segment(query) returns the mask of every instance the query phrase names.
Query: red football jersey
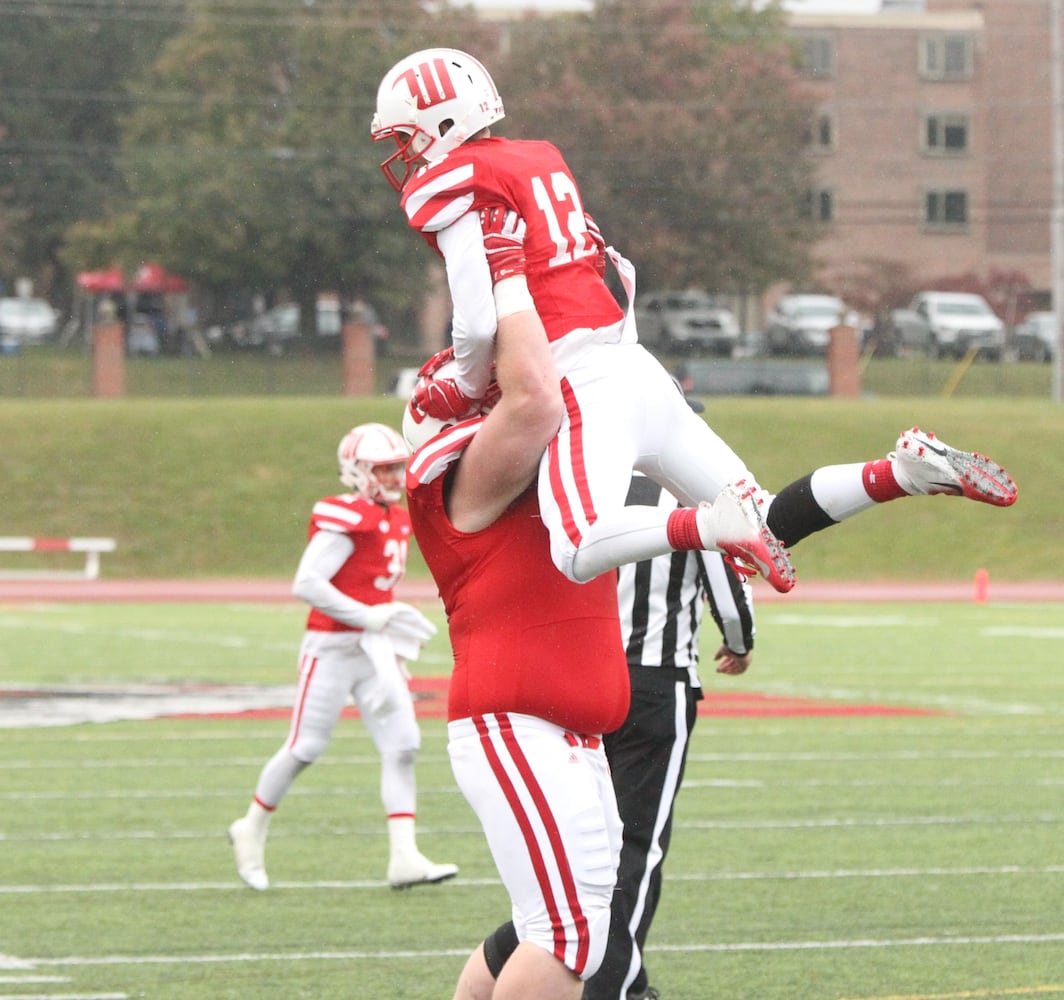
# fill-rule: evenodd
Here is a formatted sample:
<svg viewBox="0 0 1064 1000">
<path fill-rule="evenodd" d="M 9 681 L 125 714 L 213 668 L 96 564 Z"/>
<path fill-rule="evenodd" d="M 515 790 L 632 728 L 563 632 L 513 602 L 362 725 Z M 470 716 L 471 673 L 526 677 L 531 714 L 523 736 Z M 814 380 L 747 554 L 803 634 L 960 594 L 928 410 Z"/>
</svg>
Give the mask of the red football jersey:
<svg viewBox="0 0 1064 1000">
<path fill-rule="evenodd" d="M 404 575 L 412 528 L 408 510 L 398 506 L 382 506 L 355 494 L 344 494 L 319 500 L 313 507 L 308 530 L 308 540 L 323 529 L 347 534 L 354 544 L 354 551 L 330 581 L 344 594 L 364 604 L 373 605 L 392 601 L 395 587 Z M 355 631 L 352 627 L 337 621 L 312 608 L 308 616 L 306 629 L 317 631 Z"/>
<path fill-rule="evenodd" d="M 436 234 L 470 212 L 502 203 L 517 210 L 526 222 L 525 245 L 527 284 L 549 338 L 553 341 L 578 328 L 599 329 L 619 322 L 624 314 L 596 269 L 597 247 L 589 233 L 577 185 L 558 148 L 545 141 L 519 141 L 493 137 L 466 142 L 441 159 L 419 170 L 403 189 L 402 204 L 412 227 L 436 250 Z"/>
<path fill-rule="evenodd" d="M 622 723 L 628 711 L 630 691 L 626 657 L 621 643 L 615 575 L 606 573 L 584 585 L 571 582 L 557 570 L 550 559 L 548 534 L 542 523 L 534 485 L 491 526 L 473 534 L 461 534 L 450 524 L 443 505 L 444 474 L 429 482 L 415 485 L 407 497 L 418 543 L 437 584 L 446 609 L 455 664 L 449 691 L 448 717 L 452 720 L 493 712 L 515 712 L 542 718 L 576 733 L 592 735 L 614 730 Z"/>
</svg>

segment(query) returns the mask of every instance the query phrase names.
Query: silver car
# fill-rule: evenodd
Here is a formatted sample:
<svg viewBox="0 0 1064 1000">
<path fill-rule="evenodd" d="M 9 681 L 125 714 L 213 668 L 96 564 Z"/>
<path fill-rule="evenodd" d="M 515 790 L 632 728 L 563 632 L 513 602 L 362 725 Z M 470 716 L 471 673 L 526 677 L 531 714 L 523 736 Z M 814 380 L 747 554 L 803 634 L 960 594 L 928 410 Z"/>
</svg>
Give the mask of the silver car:
<svg viewBox="0 0 1064 1000">
<path fill-rule="evenodd" d="M 1060 331 L 1055 314 L 1051 311 L 1037 311 L 1031 313 L 1015 328 L 1012 346 L 1018 360 L 1030 360 L 1048 362 L 1056 356 L 1060 342 Z"/>
<path fill-rule="evenodd" d="M 830 330 L 848 321 L 853 322 L 853 318 L 843 301 L 835 296 L 816 294 L 793 294 L 782 297 L 766 319 L 764 337 L 766 350 L 771 354 L 781 355 L 788 354 L 805 355 L 826 354 L 830 340 Z"/>
<path fill-rule="evenodd" d="M 695 290 L 652 293 L 639 297 L 636 306 L 636 319 L 640 342 L 649 347 L 672 353 L 701 351 L 729 357 L 740 340 L 740 330 L 735 315 L 727 308 L 719 304 L 706 292 Z"/>
</svg>

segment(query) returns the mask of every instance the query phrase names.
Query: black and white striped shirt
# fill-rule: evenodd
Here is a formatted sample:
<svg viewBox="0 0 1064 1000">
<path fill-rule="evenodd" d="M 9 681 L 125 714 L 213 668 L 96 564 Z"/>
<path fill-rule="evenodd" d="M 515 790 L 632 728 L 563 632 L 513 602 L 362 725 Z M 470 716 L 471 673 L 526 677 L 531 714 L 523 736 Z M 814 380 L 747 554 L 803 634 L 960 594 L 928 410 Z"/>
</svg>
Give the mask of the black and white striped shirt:
<svg viewBox="0 0 1064 1000">
<path fill-rule="evenodd" d="M 728 649 L 740 655 L 752 650 L 755 637 L 751 588 L 714 552 L 691 551 L 670 553 L 635 564 L 621 566 L 618 572 L 618 597 L 623 640 L 630 666 L 687 669 L 692 687 L 701 687 L 697 671 L 700 627 L 707 604 Z M 643 476 L 633 476 L 626 504 L 674 508 L 678 501 L 653 481 Z"/>
</svg>

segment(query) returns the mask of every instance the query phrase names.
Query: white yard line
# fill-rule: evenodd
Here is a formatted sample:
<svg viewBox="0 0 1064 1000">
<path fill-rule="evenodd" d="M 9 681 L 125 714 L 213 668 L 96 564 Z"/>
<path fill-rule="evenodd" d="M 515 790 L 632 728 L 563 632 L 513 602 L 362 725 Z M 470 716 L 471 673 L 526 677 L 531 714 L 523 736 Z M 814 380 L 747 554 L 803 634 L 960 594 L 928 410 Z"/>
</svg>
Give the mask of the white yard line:
<svg viewBox="0 0 1064 1000">
<path fill-rule="evenodd" d="M 812 870 L 669 873 L 670 881 L 696 883 L 734 882 L 927 878 L 968 878 L 1064 875 L 1064 865 L 1032 866 L 1005 866 Z M 62 895 L 73 894 L 244 892 L 244 886 L 235 878 L 224 881 L 100 883 L 53 885 L 0 885 L 0 896 Z M 384 890 L 390 888 L 385 880 L 309 880 L 305 881 L 271 881 L 271 891 L 340 890 Z M 479 878 L 458 877 L 451 883 L 456 886 L 473 887 L 499 886 L 501 882 L 495 877 Z"/>
<path fill-rule="evenodd" d="M 1036 814 L 1030 815 L 912 816 L 790 818 L 774 820 L 688 820 L 675 825 L 678 830 L 718 830 L 731 831 L 843 829 L 919 827 L 1031 826 L 1036 825 L 1052 826 L 1064 824 L 1064 814 Z M 217 830 L 160 831 L 156 830 L 128 830 L 93 833 L 67 832 L 39 832 L 15 834 L 0 833 L 0 843 L 30 843 L 156 841 L 207 840 L 219 836 Z M 433 825 L 423 827 L 426 835 L 462 835 L 479 833 L 479 826 L 457 827 Z M 326 835 L 338 838 L 369 835 L 375 831 L 369 828 L 330 828 Z M 275 837 L 297 836 L 278 830 Z"/>
<path fill-rule="evenodd" d="M 235 964 L 239 963 L 378 960 L 420 960 L 468 956 L 468 948 L 453 949 L 395 950 L 349 950 L 298 952 L 245 952 L 192 955 L 182 954 L 73 956 L 25 959 L 34 966 L 54 968 L 183 964 Z M 1064 931 L 1041 934 L 926 936 L 903 938 L 863 938 L 844 940 L 804 941 L 699 942 L 686 944 L 648 946 L 648 953 L 701 953 L 807 951 L 826 951 L 848 949 L 888 949 L 921 947 L 1055 944 L 1064 942 Z"/>
<path fill-rule="evenodd" d="M 50 635 L 58 634 L 81 636 L 97 635 L 157 643 L 215 646 L 221 648 L 287 651 L 295 655 L 299 647 L 299 641 L 278 641 L 249 638 L 247 634 L 197 633 L 172 629 L 117 627 L 84 624 L 80 622 L 59 622 L 32 617 L 17 616 L 0 614 L 0 629 L 16 630 L 22 632 L 32 630 L 46 632 Z"/>
<path fill-rule="evenodd" d="M 1044 749 L 981 750 L 943 749 L 881 751 L 800 751 L 794 750 L 735 752 L 693 752 L 688 755 L 689 762 L 706 763 L 734 763 L 821 762 L 825 763 L 854 762 L 930 761 L 1055 760 L 1064 759 L 1064 747 Z M 171 768 L 261 767 L 261 757 L 236 756 L 203 758 L 143 757 L 78 759 L 76 764 L 79 771 L 94 769 L 147 769 L 155 771 Z M 14 759 L 0 761 L 0 770 L 66 770 L 72 766 L 69 760 Z M 368 755 L 326 756 L 316 763 L 315 767 L 379 764 L 377 755 Z M 447 761 L 446 754 L 418 753 L 418 763 L 439 763 Z"/>
<path fill-rule="evenodd" d="M 903 777 L 888 779 L 804 779 L 793 781 L 773 776 L 769 779 L 709 778 L 684 778 L 683 789 L 747 789 L 755 791 L 816 788 L 821 789 L 843 788 L 852 789 L 945 789 L 1056 788 L 1064 785 L 1064 777 L 1054 777 L 994 780 L 951 778 L 913 780 Z M 0 801 L 29 802 L 173 801 L 210 799 L 240 799 L 248 794 L 245 786 L 202 790 L 189 788 L 118 790 L 91 789 L 76 791 L 39 791 L 29 790 L 0 792 Z M 379 794 L 379 790 L 369 784 L 359 787 L 348 784 L 334 787 L 314 786 L 294 787 L 287 793 L 289 797 L 310 799 Z M 434 787 L 422 785 L 418 790 L 419 795 L 459 795 L 458 787 L 449 785 Z"/>
<path fill-rule="evenodd" d="M 124 992 L 114 993 L 64 993 L 48 994 L 36 993 L 26 994 L 22 993 L 16 994 L 0 994 L 0 1000 L 128 1000 L 129 994 Z"/>
</svg>

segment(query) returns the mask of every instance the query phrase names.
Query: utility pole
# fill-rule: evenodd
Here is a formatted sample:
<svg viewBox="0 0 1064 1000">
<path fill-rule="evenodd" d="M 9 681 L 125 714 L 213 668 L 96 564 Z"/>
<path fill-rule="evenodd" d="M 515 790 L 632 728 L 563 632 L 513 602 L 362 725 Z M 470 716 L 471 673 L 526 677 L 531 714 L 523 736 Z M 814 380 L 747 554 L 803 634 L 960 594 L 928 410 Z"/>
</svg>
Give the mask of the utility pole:
<svg viewBox="0 0 1064 1000">
<path fill-rule="evenodd" d="M 1050 16 L 1052 129 L 1053 133 L 1052 149 L 1053 163 L 1051 230 L 1052 303 L 1057 341 L 1057 348 L 1053 366 L 1052 397 L 1055 402 L 1064 401 L 1064 334 L 1061 329 L 1064 322 L 1064 65 L 1064 45 L 1062 41 L 1062 0 L 1050 0 L 1049 11 Z"/>
</svg>

